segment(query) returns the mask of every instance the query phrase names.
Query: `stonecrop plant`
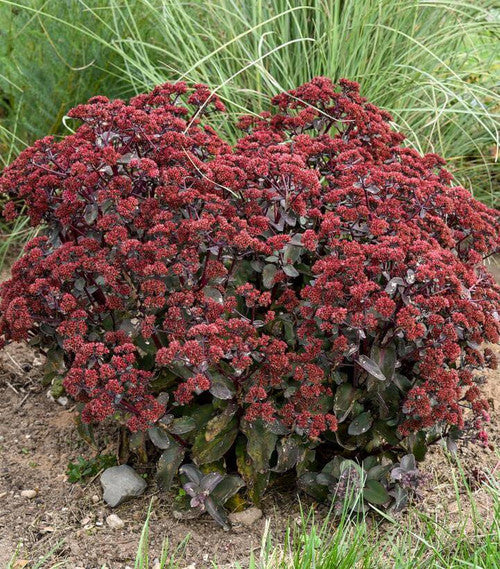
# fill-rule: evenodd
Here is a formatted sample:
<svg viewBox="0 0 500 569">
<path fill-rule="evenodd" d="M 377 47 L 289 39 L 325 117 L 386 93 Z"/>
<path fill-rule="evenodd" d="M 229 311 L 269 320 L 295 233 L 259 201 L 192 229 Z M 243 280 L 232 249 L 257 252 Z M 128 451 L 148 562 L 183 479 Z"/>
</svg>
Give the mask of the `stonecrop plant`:
<svg viewBox="0 0 500 569">
<path fill-rule="evenodd" d="M 298 89 L 273 97 L 271 110 L 239 119 L 242 136 L 232 147 L 209 126 L 212 113 L 224 113 L 224 104 L 203 85 L 165 84 L 125 102 L 97 96 L 68 114 L 82 125 L 60 141 L 47 136 L 25 151 L 1 174 L 0 183 L 7 221 L 24 212 L 40 230 L 12 269 L 12 278 L 2 285 L 0 332 L 4 342 L 27 340 L 47 356 L 47 374 L 62 374 L 65 391 L 82 405 L 82 422 L 90 423 L 112 418 L 135 432 L 134 441 L 147 438 L 163 452 L 158 463 L 158 480 L 167 488 L 182 464 L 242 475 L 250 499 L 257 502 L 274 474 L 295 470 L 300 486 L 316 496 L 332 496 L 354 471 L 366 500 L 380 505 L 404 501 L 401 493 L 418 479 L 411 454 L 422 460 L 427 445 L 439 439 L 485 438 L 488 405 L 481 391 L 485 367 L 496 367 L 495 353 L 486 344 L 499 341 L 500 290 L 482 262 L 499 249 L 500 215 L 454 184 L 439 155 L 422 155 L 402 145 L 403 135 L 391 130 L 390 116 L 361 97 L 357 83 L 318 77 Z"/>
</svg>

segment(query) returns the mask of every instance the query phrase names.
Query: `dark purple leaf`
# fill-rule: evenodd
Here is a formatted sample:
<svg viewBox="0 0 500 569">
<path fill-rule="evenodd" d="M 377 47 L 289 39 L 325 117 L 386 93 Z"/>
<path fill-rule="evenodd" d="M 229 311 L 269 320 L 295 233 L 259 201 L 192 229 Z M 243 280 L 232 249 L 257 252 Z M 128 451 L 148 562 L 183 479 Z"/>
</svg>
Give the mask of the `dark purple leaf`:
<svg viewBox="0 0 500 569">
<path fill-rule="evenodd" d="M 371 375 L 377 379 L 383 381 L 387 379 L 386 377 L 380 368 L 377 363 L 367 356 L 363 355 L 358 357 L 357 363 Z"/>
<path fill-rule="evenodd" d="M 224 476 L 217 472 L 210 472 L 202 478 L 200 485 L 201 489 L 210 493 L 214 490 L 217 485 L 223 480 Z"/>
</svg>

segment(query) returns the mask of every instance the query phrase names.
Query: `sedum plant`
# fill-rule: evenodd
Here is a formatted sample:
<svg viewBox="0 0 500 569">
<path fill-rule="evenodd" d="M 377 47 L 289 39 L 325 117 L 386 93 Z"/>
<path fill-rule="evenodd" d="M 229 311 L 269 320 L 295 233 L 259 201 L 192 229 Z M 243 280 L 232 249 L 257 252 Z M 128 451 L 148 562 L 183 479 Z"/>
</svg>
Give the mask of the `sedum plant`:
<svg viewBox="0 0 500 569">
<path fill-rule="evenodd" d="M 193 464 L 185 464 L 179 470 L 180 477 L 187 480 L 183 483 L 183 488 L 189 498 L 189 504 L 191 508 L 199 513 L 207 512 L 217 523 L 226 529 L 230 527 L 230 523 L 224 508 L 224 504 L 240 490 L 245 484 L 239 476 L 228 476 L 215 471 L 204 474 Z"/>
<path fill-rule="evenodd" d="M 242 136 L 233 147 L 219 137 L 210 125 L 212 113 L 224 113 L 224 106 L 206 87 L 167 83 L 125 102 L 96 97 L 68 112 L 81 126 L 60 141 L 47 137 L 25 151 L 1 174 L 0 189 L 7 201 L 4 214 L 11 221 L 23 210 L 40 232 L 13 267 L 11 279 L 2 285 L 0 331 L 4 342 L 27 340 L 49 358 L 48 374 L 61 369 L 66 392 L 82 404 L 82 422 L 90 423 L 111 418 L 128 426 L 144 450 L 147 438 L 162 451 L 158 466 L 159 482 L 169 488 L 179 467 L 188 460 L 202 467 L 240 472 L 251 500 L 258 503 L 272 476 L 294 470 L 303 487 L 326 496 L 347 485 L 345 472 L 357 472 L 359 488 L 378 504 L 404 500 L 393 488 L 416 478 L 390 469 L 409 453 L 421 461 L 428 445 L 439 439 L 478 438 L 485 441 L 489 407 L 481 391 L 485 367 L 496 367 L 494 352 L 483 343 L 498 343 L 500 291 L 482 261 L 499 249 L 499 213 L 474 200 L 465 189 L 455 186 L 439 155 L 422 155 L 402 145 L 404 136 L 391 130 L 390 116 L 361 97 L 357 83 L 319 78 L 272 99 L 272 109 L 239 119 Z M 371 460 L 367 473 L 361 461 Z"/>
</svg>

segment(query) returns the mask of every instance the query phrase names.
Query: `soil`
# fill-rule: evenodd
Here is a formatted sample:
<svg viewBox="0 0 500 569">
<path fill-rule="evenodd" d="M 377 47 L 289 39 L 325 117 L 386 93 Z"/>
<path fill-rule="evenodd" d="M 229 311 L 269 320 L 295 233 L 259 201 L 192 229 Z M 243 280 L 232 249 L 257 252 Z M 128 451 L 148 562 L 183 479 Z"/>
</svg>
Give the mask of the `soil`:
<svg viewBox="0 0 500 569">
<path fill-rule="evenodd" d="M 14 343 L 0 353 L 0 567 L 6 567 L 14 551 L 19 548 L 17 569 L 30 567 L 34 561 L 58 545 L 53 561 L 66 561 L 70 569 L 124 569 L 132 566 L 149 504 L 153 502 L 149 539 L 151 560 L 160 556 L 163 542 L 168 539 L 171 552 L 189 536 L 180 567 L 193 565 L 197 569 L 212 567 L 212 561 L 228 569 L 238 562 L 245 568 L 252 551 L 258 554 L 263 534 L 268 531 L 279 539 L 287 522 L 298 518 L 301 509 L 294 490 L 274 489 L 267 494 L 262 505 L 264 516 L 250 527 L 233 529 L 229 533 L 221 529 L 208 517 L 185 521 L 176 519 L 172 514 L 172 496 L 158 491 L 151 482 L 145 494 L 112 510 L 103 502 L 101 488 L 97 478 L 83 485 L 69 483 L 66 476 L 67 464 L 81 456 L 91 458 L 94 452 L 80 439 L 75 427 L 75 412 L 70 403 L 63 406 L 47 396 L 47 388 L 42 387 L 39 380 L 42 360 L 24 345 Z M 480 517 L 492 516 L 491 502 L 484 486 L 483 472 L 491 472 L 500 479 L 500 373 L 491 371 L 486 389 L 492 409 L 492 421 L 489 427 L 490 445 L 487 449 L 473 444 L 459 446 L 458 455 L 471 484 Z M 435 520 L 445 519 L 448 526 L 465 518 L 460 515 L 454 480 L 460 477 L 458 467 L 447 460 L 441 448 L 435 446 L 422 466 L 429 476 L 429 482 L 423 492 L 419 510 L 429 513 Z M 123 529 L 111 529 L 105 519 L 112 513 L 116 514 L 126 523 Z M 100 434 L 100 443 L 109 453 L 115 450 L 113 440 L 103 430 Z M 23 490 L 35 490 L 36 496 L 29 498 L 21 495 Z M 466 490 L 458 483 L 458 494 Z"/>
<path fill-rule="evenodd" d="M 41 388 L 38 379 L 42 362 L 25 345 L 10 345 L 0 356 L 0 567 L 5 567 L 16 548 L 20 543 L 19 559 L 35 560 L 63 541 L 54 560 L 66 560 L 69 568 L 99 569 L 104 565 L 109 569 L 121 569 L 132 565 L 149 504 L 153 500 L 150 528 L 150 558 L 160 557 L 163 542 L 167 538 L 172 550 L 190 535 L 182 557 L 186 566 L 195 563 L 196 569 L 210 567 L 213 559 L 222 567 L 233 567 L 236 560 L 245 566 L 251 552 L 259 550 L 263 532 L 267 524 L 274 534 L 279 534 L 288 520 L 299 517 L 299 506 L 295 495 L 289 491 L 285 493 L 269 492 L 262 506 L 265 516 L 249 528 L 237 528 L 227 533 L 208 517 L 192 520 L 178 520 L 173 517 L 171 506 L 173 496 L 158 492 L 153 481 L 143 496 L 111 510 L 102 500 L 102 492 L 98 478 L 84 485 L 68 483 L 66 473 L 68 462 L 75 462 L 78 456 L 93 457 L 93 451 L 80 439 L 75 426 L 75 411 L 70 405 L 66 408 L 47 396 L 47 388 Z M 111 529 L 105 519 L 112 513 L 116 514 L 126 523 L 123 529 Z M 22 490 L 34 490 L 37 494 L 33 499 L 21 496 Z M 111 440 L 104 452 L 114 452 L 114 444 Z M 101 448 L 106 445 L 105 433 L 100 432 Z"/>
</svg>

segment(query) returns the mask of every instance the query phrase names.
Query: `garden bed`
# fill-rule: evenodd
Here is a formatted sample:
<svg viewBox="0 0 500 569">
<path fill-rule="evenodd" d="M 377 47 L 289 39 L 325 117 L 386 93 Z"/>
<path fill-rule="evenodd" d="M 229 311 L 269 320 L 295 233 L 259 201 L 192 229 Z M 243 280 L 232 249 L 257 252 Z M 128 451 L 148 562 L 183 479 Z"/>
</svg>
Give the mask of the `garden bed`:
<svg viewBox="0 0 500 569">
<path fill-rule="evenodd" d="M 74 424 L 74 414 L 70 403 L 66 408 L 49 399 L 39 383 L 39 361 L 32 351 L 19 344 L 10 346 L 0 356 L 0 511 L 0 566 L 5 567 L 18 543 L 22 543 L 19 559 L 35 559 L 62 541 L 59 552 L 54 559 L 68 561 L 70 567 L 90 569 L 105 564 L 108 569 L 123 569 L 127 564 L 132 566 L 150 501 L 154 500 L 150 528 L 151 560 L 160 555 L 162 542 L 168 537 L 172 549 L 190 534 L 181 568 L 195 562 L 196 569 L 212 567 L 211 561 L 216 560 L 220 567 L 233 567 L 237 560 L 244 566 L 252 550 L 258 553 L 267 519 L 274 535 L 279 536 L 288 522 L 300 516 L 299 504 L 293 490 L 273 488 L 266 494 L 263 505 L 264 517 L 248 528 L 237 528 L 228 533 L 221 529 L 208 516 L 197 520 L 180 521 L 173 517 L 171 506 L 173 496 L 158 492 L 152 482 L 144 495 L 113 510 L 126 523 L 123 529 L 111 529 L 105 521 L 112 511 L 103 503 L 101 488 L 97 479 L 83 486 L 69 483 L 66 474 L 67 464 L 81 455 L 91 457 L 93 452 L 80 439 Z M 484 449 L 476 445 L 461 446 L 459 454 L 474 490 L 474 498 L 482 516 L 492 515 L 488 494 L 481 486 L 481 471 L 500 473 L 497 450 L 500 443 L 500 372 L 489 371 L 489 385 L 485 388 L 492 407 L 492 422 L 489 428 L 491 447 Z M 447 516 L 452 525 L 454 516 L 458 519 L 459 508 L 453 482 L 453 475 L 459 476 L 458 470 L 450 468 L 442 450 L 436 447 L 432 449 L 422 469 L 430 475 L 420 508 L 436 517 Z M 20 495 L 23 490 L 36 490 L 37 496 L 30 499 Z M 110 439 L 107 451 L 113 453 L 115 440 Z M 308 506 L 310 502 L 306 498 L 302 505 Z"/>
</svg>

